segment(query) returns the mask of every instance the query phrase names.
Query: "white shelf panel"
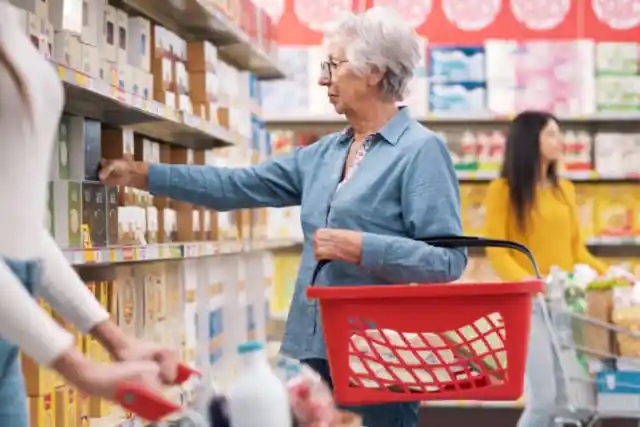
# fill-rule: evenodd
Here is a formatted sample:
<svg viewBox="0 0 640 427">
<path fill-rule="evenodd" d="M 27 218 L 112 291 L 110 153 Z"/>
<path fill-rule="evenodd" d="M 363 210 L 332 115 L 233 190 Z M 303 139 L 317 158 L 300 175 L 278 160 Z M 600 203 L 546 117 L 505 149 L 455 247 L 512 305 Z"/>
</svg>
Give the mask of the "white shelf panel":
<svg viewBox="0 0 640 427">
<path fill-rule="evenodd" d="M 425 123 L 450 123 L 454 124 L 459 123 L 463 124 L 474 123 L 505 123 L 513 119 L 516 115 L 497 116 L 490 113 L 484 114 L 462 115 L 451 114 L 439 115 L 435 114 L 424 117 L 414 117 L 419 121 Z M 338 125 L 347 123 L 343 116 L 336 114 L 327 114 L 325 115 L 306 115 L 282 117 L 266 115 L 265 120 L 268 125 L 274 126 L 315 124 Z M 559 117 L 559 121 L 568 122 L 638 122 L 640 125 L 640 111 L 622 111 L 618 112 L 601 112 L 590 115 L 571 117 Z"/>
</svg>

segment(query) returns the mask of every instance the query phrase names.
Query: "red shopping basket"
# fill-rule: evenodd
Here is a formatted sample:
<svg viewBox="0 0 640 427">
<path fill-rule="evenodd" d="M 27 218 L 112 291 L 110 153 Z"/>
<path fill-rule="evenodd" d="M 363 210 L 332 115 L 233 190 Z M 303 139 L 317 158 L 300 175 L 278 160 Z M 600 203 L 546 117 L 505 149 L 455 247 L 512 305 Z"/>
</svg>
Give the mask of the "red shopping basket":
<svg viewBox="0 0 640 427">
<path fill-rule="evenodd" d="M 307 290 L 308 297 L 318 299 L 336 401 L 343 405 L 354 405 L 431 400 L 515 400 L 522 397 L 533 295 L 544 290 L 542 280 L 511 283 L 469 283 L 342 287 L 314 286 L 319 272 L 328 261 L 320 261 L 314 273 L 311 286 Z M 539 276 L 534 258 L 527 248 L 514 242 L 468 237 L 443 237 L 420 240 L 430 245 L 440 247 L 500 247 L 519 251 L 527 255 Z"/>
</svg>

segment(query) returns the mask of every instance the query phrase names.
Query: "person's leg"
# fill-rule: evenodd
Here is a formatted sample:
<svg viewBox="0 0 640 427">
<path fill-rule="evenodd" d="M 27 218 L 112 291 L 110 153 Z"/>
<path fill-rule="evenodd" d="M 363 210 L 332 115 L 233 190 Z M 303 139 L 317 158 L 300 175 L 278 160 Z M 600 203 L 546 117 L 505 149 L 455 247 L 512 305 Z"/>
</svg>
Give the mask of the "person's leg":
<svg viewBox="0 0 640 427">
<path fill-rule="evenodd" d="M 418 427 L 419 413 L 420 406 L 418 402 L 413 403 L 400 403 L 345 407 L 345 409 L 356 413 L 362 416 L 363 420 L 362 425 L 368 427 Z"/>
<path fill-rule="evenodd" d="M 532 319 L 528 354 L 527 358 L 525 382 L 525 408 L 518 422 L 517 427 L 553 427 L 556 410 L 557 398 L 557 382 L 555 376 L 557 369 L 553 368 L 558 362 L 551 343 L 548 329 L 539 307 L 536 302 Z"/>
<path fill-rule="evenodd" d="M 29 427 L 27 409 L 26 394 L 23 376 L 17 348 L 4 340 L 0 339 L 0 426 L 23 427 Z"/>
</svg>

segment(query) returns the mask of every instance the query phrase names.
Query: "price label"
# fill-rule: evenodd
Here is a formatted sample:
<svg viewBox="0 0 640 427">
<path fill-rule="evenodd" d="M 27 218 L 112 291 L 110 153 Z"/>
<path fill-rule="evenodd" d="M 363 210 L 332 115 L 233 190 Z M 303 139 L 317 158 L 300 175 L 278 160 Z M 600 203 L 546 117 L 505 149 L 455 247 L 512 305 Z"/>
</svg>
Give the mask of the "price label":
<svg viewBox="0 0 640 427">
<path fill-rule="evenodd" d="M 137 255 L 136 260 L 147 260 L 147 251 L 146 247 L 141 247 L 137 249 Z"/>
<path fill-rule="evenodd" d="M 133 261 L 135 256 L 133 248 L 122 248 L 122 255 L 123 261 Z"/>
<path fill-rule="evenodd" d="M 109 252 L 109 258 L 111 262 L 117 262 L 118 260 L 118 254 L 116 249 L 110 249 Z"/>
<path fill-rule="evenodd" d="M 74 78 L 75 84 L 81 87 L 86 88 L 88 85 L 88 77 L 81 73 L 77 72 L 74 73 Z"/>
<path fill-rule="evenodd" d="M 87 263 L 92 263 L 96 262 L 96 251 L 95 251 L 91 249 L 87 249 L 89 250 L 84 250 L 84 262 Z"/>
<path fill-rule="evenodd" d="M 63 67 L 62 66 L 58 66 L 58 73 L 61 80 L 65 80 L 66 73 L 66 69 Z"/>
<path fill-rule="evenodd" d="M 156 245 L 151 245 L 146 248 L 147 253 L 147 258 L 148 260 L 152 260 L 159 259 L 158 246 Z"/>
</svg>

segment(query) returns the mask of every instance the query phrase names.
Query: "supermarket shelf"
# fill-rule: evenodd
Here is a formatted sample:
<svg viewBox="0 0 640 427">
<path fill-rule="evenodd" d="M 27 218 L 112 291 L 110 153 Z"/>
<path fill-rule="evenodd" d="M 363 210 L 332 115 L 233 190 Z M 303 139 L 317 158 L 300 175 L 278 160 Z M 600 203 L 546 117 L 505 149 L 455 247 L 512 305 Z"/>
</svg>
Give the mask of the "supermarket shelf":
<svg viewBox="0 0 640 427">
<path fill-rule="evenodd" d="M 587 239 L 587 245 L 590 246 L 613 247 L 636 246 L 640 247 L 640 236 L 603 236 L 601 237 L 595 237 Z"/>
<path fill-rule="evenodd" d="M 424 123 L 449 124 L 490 123 L 506 123 L 513 119 L 514 115 L 498 116 L 488 113 L 484 114 L 464 115 L 429 115 L 426 117 L 416 117 L 417 120 Z M 268 125 L 273 126 L 300 125 L 337 125 L 346 124 L 345 117 L 335 114 L 327 114 L 325 115 L 305 115 L 285 117 L 266 116 L 265 120 Z M 640 122 L 640 111 L 621 111 L 619 112 L 602 112 L 590 115 L 571 117 L 558 117 L 563 122 L 573 122 L 577 123 L 592 122 Z"/>
<path fill-rule="evenodd" d="M 295 239 L 281 239 L 279 240 L 270 240 L 247 243 L 241 242 L 200 242 L 178 243 L 155 244 L 135 246 L 122 246 L 86 249 L 62 249 L 69 263 L 77 266 L 145 262 L 181 259 L 188 259 L 224 255 L 230 255 L 256 251 L 298 249 L 303 242 Z M 587 239 L 587 245 L 592 247 L 607 248 L 640 248 L 640 236 L 632 236 L 628 237 L 602 237 Z"/>
<path fill-rule="evenodd" d="M 299 248 L 303 244 L 302 239 L 288 238 L 283 238 L 279 239 L 271 239 L 262 241 L 250 242 L 250 250 L 258 251 L 263 250 L 278 250 L 295 249 Z"/>
<path fill-rule="evenodd" d="M 165 105 L 120 90 L 98 79 L 92 78 L 82 73 L 60 65 L 55 64 L 61 79 L 64 83 L 66 100 L 65 112 L 95 119 L 108 124 L 119 126 L 127 126 L 142 134 L 165 142 L 193 148 L 211 148 L 235 144 L 235 137 L 225 129 L 215 124 L 206 122 L 199 117 L 172 109 Z"/>
<path fill-rule="evenodd" d="M 488 409 L 497 408 L 524 408 L 524 403 L 523 399 L 518 401 L 448 401 L 442 401 L 422 402 L 420 406 L 427 407 L 446 407 L 469 408 L 484 408 Z"/>
<path fill-rule="evenodd" d="M 200 242 L 178 243 L 154 244 L 134 246 L 120 246 L 86 249 L 62 249 L 69 263 L 77 266 L 88 265 L 99 265 L 119 263 L 144 262 L 178 259 L 185 259 L 224 255 L 238 254 L 250 251 L 269 250 L 292 247 L 301 243 L 292 239 L 257 241 L 250 244 L 238 241 L 228 242 Z"/>
<path fill-rule="evenodd" d="M 134 11 L 146 16 L 184 38 L 188 40 L 208 40 L 215 44 L 221 57 L 229 63 L 241 69 L 250 71 L 260 79 L 277 79 L 285 77 L 285 73 L 278 67 L 276 59 L 266 52 L 234 23 L 221 12 L 217 7 L 202 0 L 119 0 L 120 5 L 130 11 Z"/>
<path fill-rule="evenodd" d="M 640 175 L 636 176 L 626 176 L 622 175 L 618 176 L 608 175 L 603 175 L 591 170 L 589 171 L 575 171 L 563 172 L 561 175 L 563 178 L 578 182 L 618 182 L 622 181 L 626 182 L 635 181 L 640 181 Z M 457 176 L 460 181 L 471 181 L 486 182 L 498 178 L 500 172 L 494 171 L 457 171 Z"/>
</svg>

